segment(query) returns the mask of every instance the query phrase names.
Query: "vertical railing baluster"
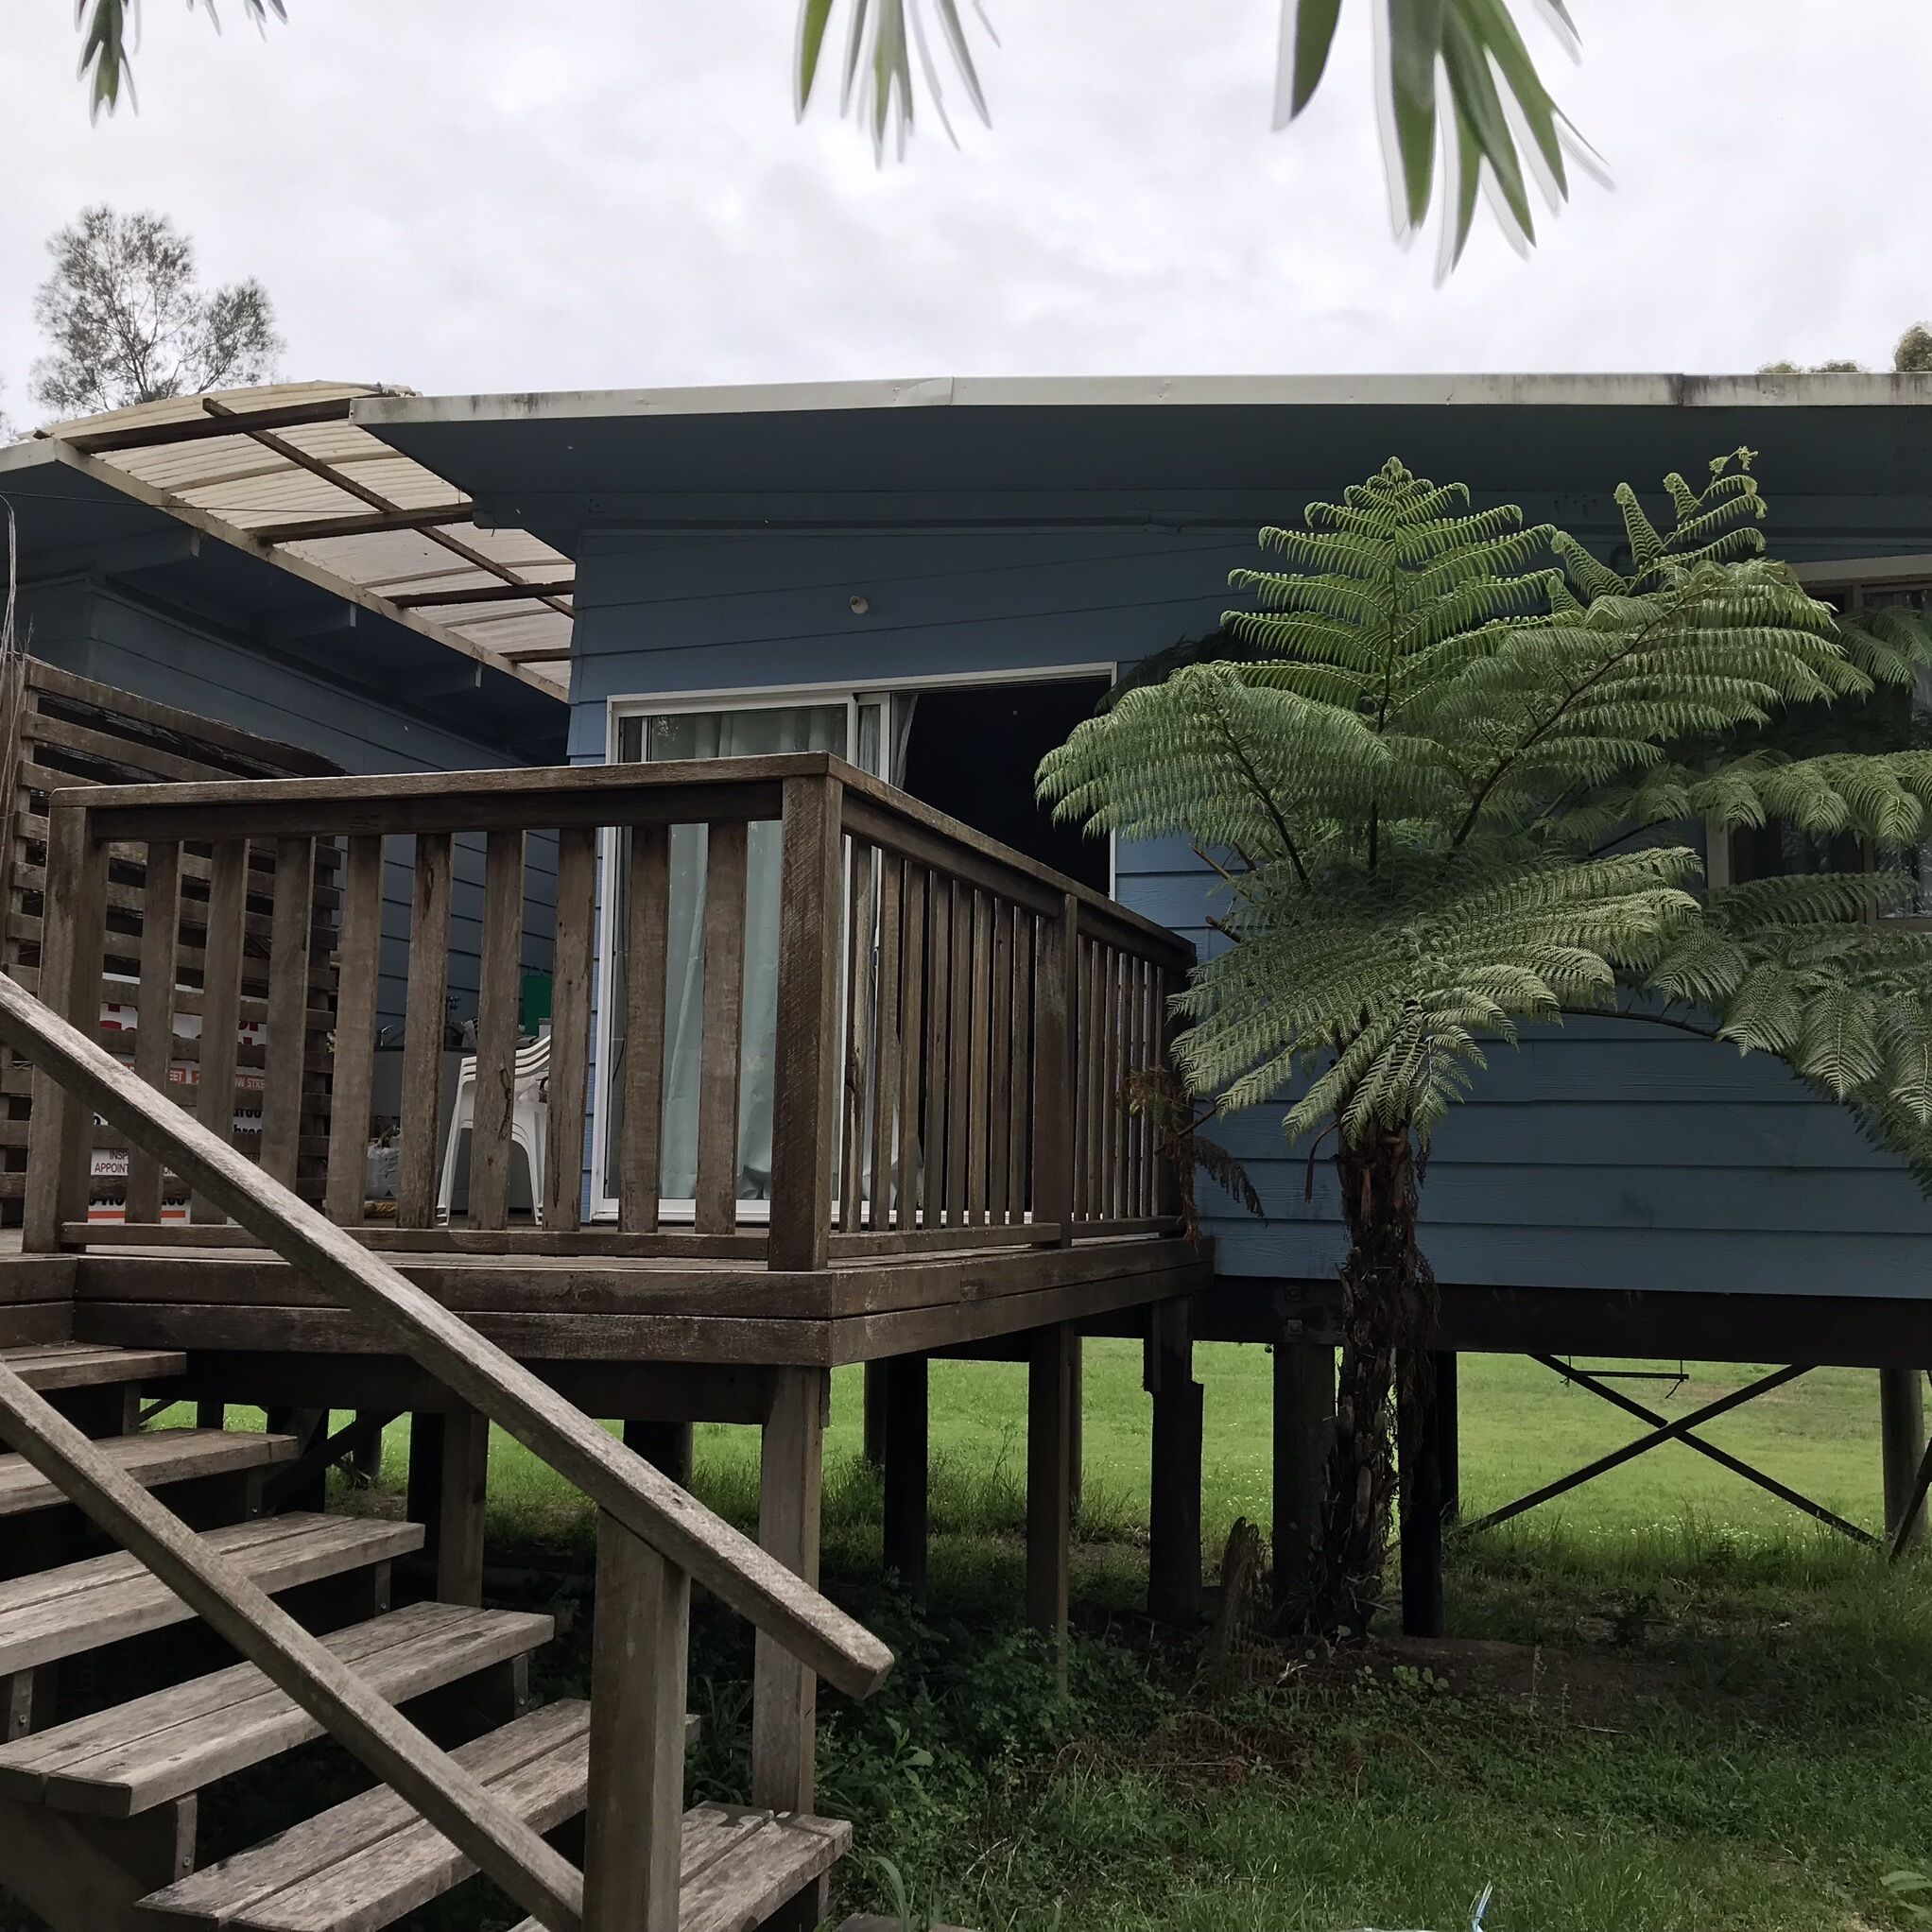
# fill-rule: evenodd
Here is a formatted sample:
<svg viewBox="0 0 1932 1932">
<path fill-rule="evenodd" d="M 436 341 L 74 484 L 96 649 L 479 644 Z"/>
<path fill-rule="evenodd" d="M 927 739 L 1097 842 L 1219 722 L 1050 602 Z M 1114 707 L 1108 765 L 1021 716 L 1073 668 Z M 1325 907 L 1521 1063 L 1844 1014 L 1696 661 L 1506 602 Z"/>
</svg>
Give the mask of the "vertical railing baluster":
<svg viewBox="0 0 1932 1932">
<path fill-rule="evenodd" d="M 107 861 L 106 847 L 92 838 L 87 810 L 68 793 L 55 792 L 49 799 L 46 876 L 44 885 L 40 997 L 92 1039 L 99 1037 Z M 37 1070 L 33 1078 L 29 1162 L 23 1215 L 23 1248 L 29 1252 L 54 1251 L 62 1244 L 64 1223 L 88 1219 L 94 1118 L 91 1107 L 71 1097 L 48 1076 Z"/>
<path fill-rule="evenodd" d="M 1123 994 L 1120 975 L 1125 957 L 1110 945 L 1100 950 L 1101 987 L 1099 1048 L 1101 1055 L 1100 1083 L 1102 1137 L 1100 1188 L 1095 1218 L 1108 1221 L 1119 1216 L 1122 1159 L 1124 1151 L 1125 1111 L 1122 1100 L 1124 1056 L 1122 1049 Z"/>
<path fill-rule="evenodd" d="M 1024 907 L 1014 907 L 1013 997 L 1010 1032 L 1012 1062 L 1008 1194 L 1012 1219 L 1024 1222 L 1029 1208 L 1030 1137 L 1034 1109 L 1033 1087 L 1033 992 L 1036 937 L 1041 923 Z"/>
<path fill-rule="evenodd" d="M 497 829 L 487 837 L 468 1192 L 468 1220 L 484 1232 L 504 1229 L 508 1220 L 511 1128 L 514 1111 L 525 895 L 525 833 L 520 829 Z M 546 1177 L 532 1175 L 532 1200 L 542 1197 Z"/>
<path fill-rule="evenodd" d="M 777 1039 L 783 1044 L 774 1073 L 773 1166 L 768 1259 L 771 1268 L 823 1268 L 829 1259 L 834 1161 L 838 1121 L 837 1065 L 843 786 L 836 777 L 786 779 L 784 784 L 781 894 L 777 992 Z"/>
<path fill-rule="evenodd" d="M 685 1753 L 690 1576 L 606 1513 L 598 1518 L 584 1872 L 584 1932 L 678 1932 Z"/>
<path fill-rule="evenodd" d="M 624 1092 L 619 1165 L 619 1226 L 630 1232 L 653 1232 L 658 1228 L 662 1172 L 663 1093 L 666 1021 L 665 1003 L 669 914 L 669 826 L 653 824 L 632 827 L 630 836 L 627 938 Z"/>
<path fill-rule="evenodd" d="M 452 888 L 452 840 L 449 833 L 422 833 L 416 838 L 408 960 L 397 1173 L 397 1222 L 402 1228 L 428 1228 L 435 1220 L 442 1066 L 448 998 L 449 932 Z"/>
<path fill-rule="evenodd" d="M 200 1123 L 228 1142 L 233 1142 L 237 1087 L 236 1073 L 242 983 L 244 924 L 249 864 L 247 840 L 231 838 L 214 844 L 203 950 L 203 975 L 197 1113 Z M 221 1222 L 226 1216 L 212 1201 L 198 1194 L 191 1202 L 190 1218 L 196 1223 Z"/>
<path fill-rule="evenodd" d="M 872 847 L 854 841 L 850 847 L 850 892 L 845 971 L 846 989 L 839 1175 L 840 1230 L 849 1233 L 858 1228 L 865 1195 L 868 1112 L 874 1062 L 872 1027 L 873 1009 L 875 868 L 878 856 Z"/>
<path fill-rule="evenodd" d="M 329 1217 L 339 1224 L 359 1228 L 365 1216 L 382 933 L 384 846 L 381 835 L 357 835 L 349 838 L 338 952 L 335 1046 L 331 1069 L 331 1116 L 325 1205 Z"/>
<path fill-rule="evenodd" d="M 1043 915 L 1038 936 L 1033 1003 L 1033 1112 L 1031 1195 L 1036 1224 L 1057 1226 L 1062 1246 L 1072 1238 L 1076 1113 L 1072 1053 L 1081 952 L 1078 900 L 1070 893 L 1063 895 L 1059 915 Z"/>
<path fill-rule="evenodd" d="M 158 1091 L 168 1092 L 173 1055 L 174 1000 L 179 939 L 181 847 L 175 840 L 154 840 L 147 844 L 143 901 L 134 1071 L 139 1078 Z M 126 1213 L 128 1223 L 159 1223 L 163 1217 L 164 1178 L 162 1163 L 153 1155 L 130 1147 Z"/>
<path fill-rule="evenodd" d="M 310 945 L 314 915 L 314 845 L 309 838 L 290 837 L 275 841 L 262 1116 L 261 1166 L 273 1178 L 291 1187 L 295 1186 L 305 1107 Z"/>
<path fill-rule="evenodd" d="M 710 825 L 707 836 L 698 1152 L 695 1225 L 698 1233 L 729 1233 L 735 1229 L 744 990 L 748 826 L 738 822 Z"/>
<path fill-rule="evenodd" d="M 1157 1064 L 1171 1070 L 1175 1065 L 1173 1043 L 1182 1024 L 1169 1009 L 1171 991 L 1167 969 L 1162 968 L 1153 975 L 1154 1052 Z M 1158 1159 L 1153 1189 L 1153 1213 L 1165 1218 L 1180 1215 L 1182 1207 L 1181 1177 L 1172 1159 Z"/>
<path fill-rule="evenodd" d="M 873 1231 L 886 1231 L 891 1223 L 894 1168 L 894 1122 L 901 1083 L 901 909 L 904 866 L 897 856 L 881 851 L 878 970 L 877 1037 L 871 1129 L 870 1225 Z"/>
<path fill-rule="evenodd" d="M 560 1233 L 577 1233 L 582 1223 L 584 1139 L 589 1090 L 593 975 L 595 951 L 598 831 L 595 826 L 582 825 L 561 828 L 558 837 L 557 908 L 554 944 L 546 1175 L 544 1182 L 545 1227 Z"/>
<path fill-rule="evenodd" d="M 923 1136 L 922 1122 L 922 1075 L 926 1062 L 923 1048 L 923 1005 L 926 966 L 926 918 L 928 871 L 909 859 L 905 866 L 901 968 L 903 991 L 900 1014 L 900 1079 L 897 1209 L 897 1224 L 902 1231 L 911 1231 L 920 1220 Z"/>
<path fill-rule="evenodd" d="M 924 1226 L 934 1229 L 944 1222 L 946 1204 L 947 1094 L 953 893 L 949 880 L 928 870 L 926 887 L 930 906 L 925 999 L 924 1104 L 925 1127 L 923 1152 L 923 1203 Z"/>
<path fill-rule="evenodd" d="M 990 1026 L 986 1216 L 993 1225 L 1004 1225 L 1009 1216 L 1009 1173 L 1011 1129 L 1013 1038 L 1014 907 L 1003 899 L 991 901 L 991 1015 Z"/>
<path fill-rule="evenodd" d="M 973 1091 L 971 1051 L 971 1016 L 974 1000 L 974 893 L 971 888 L 956 880 L 951 887 L 952 961 L 949 974 L 950 1038 L 947 1073 L 946 1216 L 949 1226 L 957 1227 L 967 1221 L 969 1206 L 968 1184 Z"/>
<path fill-rule="evenodd" d="M 967 1220 L 982 1225 L 987 1221 L 990 1199 L 990 1153 L 992 1133 L 992 940 L 994 902 L 990 892 L 977 892 L 973 899 L 973 950 L 970 978 L 968 1106 L 968 1137 L 966 1188 Z"/>
</svg>

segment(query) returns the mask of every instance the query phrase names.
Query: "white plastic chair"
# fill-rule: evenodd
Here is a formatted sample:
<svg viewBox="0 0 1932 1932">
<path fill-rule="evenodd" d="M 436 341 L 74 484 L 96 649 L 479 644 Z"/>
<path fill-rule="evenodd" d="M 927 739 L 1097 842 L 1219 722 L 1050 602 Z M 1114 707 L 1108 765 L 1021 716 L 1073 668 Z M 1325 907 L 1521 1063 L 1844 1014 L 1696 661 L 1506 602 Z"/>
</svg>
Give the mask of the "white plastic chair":
<svg viewBox="0 0 1932 1932">
<path fill-rule="evenodd" d="M 541 1226 L 543 1182 L 547 1153 L 548 1123 L 547 1078 L 551 1043 L 547 1032 L 534 1042 L 518 1049 L 514 1057 L 510 1134 L 513 1147 L 521 1148 L 529 1167 L 532 1216 Z M 447 1220 L 451 1214 L 460 1141 L 466 1132 L 474 1138 L 477 1059 L 467 1055 L 461 1061 L 438 1197 L 439 1219 Z"/>
</svg>

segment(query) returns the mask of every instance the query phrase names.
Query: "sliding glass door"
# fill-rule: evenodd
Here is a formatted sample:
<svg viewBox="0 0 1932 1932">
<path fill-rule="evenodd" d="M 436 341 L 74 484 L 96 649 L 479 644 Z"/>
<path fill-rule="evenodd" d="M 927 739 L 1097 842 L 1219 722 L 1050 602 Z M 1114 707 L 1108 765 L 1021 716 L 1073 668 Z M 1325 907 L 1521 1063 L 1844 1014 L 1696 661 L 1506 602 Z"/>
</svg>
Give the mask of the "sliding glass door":
<svg viewBox="0 0 1932 1932">
<path fill-rule="evenodd" d="M 616 716 L 612 751 L 617 762 L 660 762 L 827 750 L 873 772 L 881 768 L 885 703 L 852 696 L 640 709 Z M 680 826 L 671 835 L 660 1212 L 673 1221 L 691 1214 L 696 1189 L 702 1003 L 706 834 L 698 826 Z M 777 1051 L 776 984 L 781 828 L 768 821 L 750 829 L 745 941 L 745 985 L 740 1074 L 736 1189 L 741 1207 L 768 1200 L 770 1194 L 773 1078 Z M 603 870 L 606 891 L 600 1088 L 596 1138 L 600 1212 L 615 1213 L 615 1168 L 622 1130 L 628 854 L 621 834 L 611 840 Z"/>
</svg>

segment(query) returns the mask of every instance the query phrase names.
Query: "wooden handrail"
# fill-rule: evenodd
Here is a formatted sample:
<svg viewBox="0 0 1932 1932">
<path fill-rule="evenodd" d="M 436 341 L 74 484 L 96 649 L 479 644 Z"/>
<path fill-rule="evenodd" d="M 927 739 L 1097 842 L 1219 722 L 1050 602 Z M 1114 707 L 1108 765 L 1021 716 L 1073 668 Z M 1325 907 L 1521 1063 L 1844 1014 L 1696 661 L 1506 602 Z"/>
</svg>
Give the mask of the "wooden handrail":
<svg viewBox="0 0 1932 1932">
<path fill-rule="evenodd" d="M 551 1932 L 581 1932 L 583 1880 L 573 1866 L 259 1588 L 240 1566 L 215 1549 L 137 1483 L 12 1370 L 0 1363 L 0 1437 L 348 1750 L 415 1808 Z M 2 975 L 0 992 L 10 1015 L 18 1000 L 31 1000 Z"/>
<path fill-rule="evenodd" d="M 584 1415 L 541 1379 L 367 1249 L 128 1069 L 10 978 L 0 975 L 0 1041 L 29 1061 L 62 1089 L 95 1110 L 268 1248 L 394 1340 L 426 1371 L 545 1460 L 592 1501 L 835 1685 L 860 1699 L 875 1690 L 891 1668 L 892 1655 L 884 1644 L 792 1572 Z"/>
<path fill-rule="evenodd" d="M 867 836 L 927 862 L 982 868 L 1004 895 L 1046 912 L 1067 895 L 1125 944 L 1169 964 L 1191 964 L 1192 948 L 1170 930 L 827 752 L 704 760 L 331 778 L 120 785 L 90 788 L 84 796 L 94 837 L 125 840 L 474 832 L 543 826 L 709 822 L 780 818 L 782 788 L 787 780 L 835 778 L 843 788 L 847 830 L 861 822 Z"/>
</svg>

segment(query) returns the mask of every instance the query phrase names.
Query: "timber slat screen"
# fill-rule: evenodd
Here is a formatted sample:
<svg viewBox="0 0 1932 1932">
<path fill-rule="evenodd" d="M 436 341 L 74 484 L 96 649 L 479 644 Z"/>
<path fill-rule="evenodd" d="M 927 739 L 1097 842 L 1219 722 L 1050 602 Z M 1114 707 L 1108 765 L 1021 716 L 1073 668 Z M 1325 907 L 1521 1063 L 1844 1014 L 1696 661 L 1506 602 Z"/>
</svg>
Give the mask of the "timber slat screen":
<svg viewBox="0 0 1932 1932">
<path fill-rule="evenodd" d="M 1164 1061 L 1166 1003 L 1193 956 L 1185 941 L 836 760 L 806 756 L 261 784 L 151 785 L 66 793 L 55 805 L 45 999 L 75 1014 L 99 978 L 97 896 L 131 853 L 153 881 L 205 879 L 197 915 L 204 1072 L 233 1081 L 229 1056 L 255 1056 L 267 1089 L 260 1136 L 241 1148 L 377 1246 L 431 1251 L 629 1254 L 765 1261 L 773 1268 L 815 1268 L 865 1255 L 1062 1244 L 1081 1236 L 1174 1232 L 1173 1191 L 1132 1095 L 1137 1077 Z M 527 1218 L 511 1210 L 508 1132 L 515 1093 L 526 844 L 557 835 L 555 970 L 547 1064 L 548 1151 Z M 480 842 L 484 880 L 468 1206 L 451 1221 L 438 1200 L 455 850 Z M 47 1095 L 62 1142 L 36 1151 L 27 1191 L 27 1245 L 43 1250 L 104 1239 L 226 1245 L 245 1238 L 202 1202 L 190 1228 L 156 1224 L 152 1178 L 143 1174 L 127 1227 L 88 1229 L 75 1163 L 79 1122 Z M 383 949 L 384 880 L 411 878 L 394 1217 L 369 1221 L 364 1187 L 379 980 L 398 971 Z M 581 1128 L 600 1050 L 616 1068 L 606 1167 L 615 1217 L 588 1216 Z M 687 1180 L 667 1202 L 671 977 L 685 1011 Z M 626 942 L 600 1049 L 596 1013 L 600 914 Z M 759 1061 L 768 1061 L 769 1156 L 746 1154 L 761 1130 L 747 1098 Z M 253 1000 L 267 1023 L 263 1046 L 239 1045 L 213 1010 L 241 1015 Z M 331 883 L 327 929 L 299 916 L 302 878 Z M 677 975 L 666 965 L 680 878 L 689 899 Z M 203 1124 L 223 1126 L 204 1086 Z"/>
<path fill-rule="evenodd" d="M 98 1042 L 199 1107 L 204 1063 L 222 1073 L 241 1146 L 263 1145 L 265 1164 L 312 1196 L 319 1190 L 325 1148 L 326 1041 L 333 999 L 334 849 L 325 845 L 310 873 L 308 957 L 302 976 L 281 982 L 282 1040 L 293 1037 L 297 988 L 308 990 L 303 1078 L 270 1082 L 265 1049 L 272 1014 L 268 957 L 279 937 L 285 956 L 293 950 L 299 926 L 301 856 L 268 842 L 250 848 L 242 879 L 248 920 L 237 914 L 241 982 L 234 1040 L 200 1034 L 212 883 L 207 845 L 170 846 L 155 871 L 143 845 L 122 845 L 112 853 L 100 907 L 106 932 L 94 1019 Z M 32 991 L 40 984 L 48 861 L 48 799 L 57 789 L 173 781 L 193 783 L 335 775 L 340 768 L 321 757 L 58 668 L 22 656 L 0 670 L 0 805 L 9 817 L 0 854 L 0 904 L 5 906 L 4 970 Z M 186 1195 L 129 1152 L 123 1137 L 103 1127 L 93 1138 L 89 1197 L 93 1215 L 147 1222 L 187 1214 Z M 23 1063 L 0 1073 L 0 1200 L 19 1200 L 25 1193 L 31 1114 L 30 1082 Z M 164 899 L 179 915 L 169 968 L 166 923 L 147 919 L 148 906 Z M 144 1012 L 136 985 L 161 989 Z"/>
</svg>

